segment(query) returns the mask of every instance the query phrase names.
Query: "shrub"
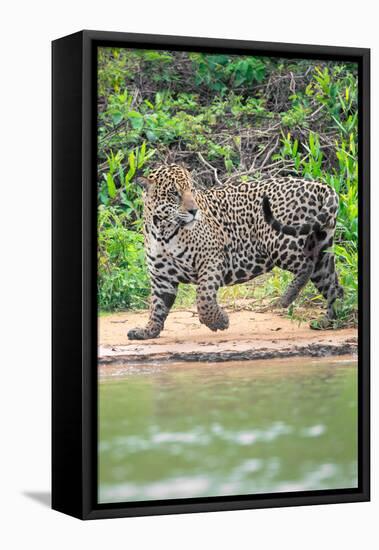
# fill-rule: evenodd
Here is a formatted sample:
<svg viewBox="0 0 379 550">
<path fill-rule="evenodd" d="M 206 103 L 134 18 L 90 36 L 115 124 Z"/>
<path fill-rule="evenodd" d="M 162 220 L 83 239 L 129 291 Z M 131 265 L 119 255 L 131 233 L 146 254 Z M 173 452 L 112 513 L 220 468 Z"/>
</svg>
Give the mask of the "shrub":
<svg viewBox="0 0 379 550">
<path fill-rule="evenodd" d="M 98 215 L 98 305 L 100 310 L 131 309 L 137 309 L 146 307 L 148 302 L 149 288 L 149 282 L 146 271 L 143 238 L 140 232 L 127 229 L 126 224 L 127 214 L 117 214 L 114 208 L 101 206 Z"/>
</svg>

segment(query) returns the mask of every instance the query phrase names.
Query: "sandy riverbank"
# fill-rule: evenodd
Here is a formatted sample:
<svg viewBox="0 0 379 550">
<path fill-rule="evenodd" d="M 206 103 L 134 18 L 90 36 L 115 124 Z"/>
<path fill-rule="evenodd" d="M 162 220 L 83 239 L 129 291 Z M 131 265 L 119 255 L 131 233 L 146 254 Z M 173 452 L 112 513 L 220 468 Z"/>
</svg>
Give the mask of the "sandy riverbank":
<svg viewBox="0 0 379 550">
<path fill-rule="evenodd" d="M 99 318 L 99 363 L 104 364 L 122 361 L 136 362 L 167 361 L 215 361 L 246 360 L 301 356 L 321 356 L 355 354 L 357 350 L 357 329 L 351 328 L 322 331 L 311 330 L 306 322 L 300 324 L 274 312 L 259 313 L 251 311 L 229 311 L 230 325 L 228 330 L 214 333 L 199 323 L 195 309 L 191 310 L 175 310 L 171 312 L 166 322 L 165 328 L 158 339 L 142 341 L 129 341 L 127 337 L 128 330 L 133 327 L 142 326 L 147 322 L 148 312 L 125 312 L 106 315 Z"/>
</svg>

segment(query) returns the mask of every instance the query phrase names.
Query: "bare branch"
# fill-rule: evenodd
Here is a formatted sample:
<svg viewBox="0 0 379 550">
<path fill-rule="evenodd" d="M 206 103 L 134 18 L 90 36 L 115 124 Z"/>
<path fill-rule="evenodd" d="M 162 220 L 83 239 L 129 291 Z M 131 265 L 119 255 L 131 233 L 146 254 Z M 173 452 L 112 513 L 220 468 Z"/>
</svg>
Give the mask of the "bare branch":
<svg viewBox="0 0 379 550">
<path fill-rule="evenodd" d="M 270 149 L 266 155 L 266 156 L 263 162 L 260 166 L 259 169 L 262 170 L 272 154 L 275 150 L 277 147 L 279 143 L 279 136 L 278 136 L 275 141 L 275 145 L 271 148 Z"/>
<path fill-rule="evenodd" d="M 200 161 L 206 166 L 213 171 L 214 175 L 214 177 L 217 183 L 222 186 L 224 184 L 218 179 L 217 169 L 211 165 L 208 161 L 207 162 L 199 151 L 197 154 L 197 155 Z"/>
</svg>

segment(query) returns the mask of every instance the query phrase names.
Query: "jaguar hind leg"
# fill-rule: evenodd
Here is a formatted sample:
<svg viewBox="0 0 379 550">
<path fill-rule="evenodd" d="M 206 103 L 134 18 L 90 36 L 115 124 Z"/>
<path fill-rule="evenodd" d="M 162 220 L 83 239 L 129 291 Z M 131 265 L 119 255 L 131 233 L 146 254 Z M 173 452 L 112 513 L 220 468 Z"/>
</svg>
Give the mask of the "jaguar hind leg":
<svg viewBox="0 0 379 550">
<path fill-rule="evenodd" d="M 335 270 L 335 263 L 334 254 L 327 252 L 322 252 L 319 256 L 313 273 L 311 279 L 317 289 L 327 301 L 327 319 L 330 321 L 336 319 L 335 303 L 337 299 L 341 299 L 344 295 L 344 291 L 338 280 L 338 276 Z"/>
<path fill-rule="evenodd" d="M 306 260 L 303 264 L 299 269 L 294 278 L 286 290 L 284 294 L 280 299 L 278 304 L 284 308 L 288 308 L 291 303 L 296 299 L 301 291 L 305 286 L 310 279 L 314 268 L 314 263 L 310 260 Z"/>
</svg>

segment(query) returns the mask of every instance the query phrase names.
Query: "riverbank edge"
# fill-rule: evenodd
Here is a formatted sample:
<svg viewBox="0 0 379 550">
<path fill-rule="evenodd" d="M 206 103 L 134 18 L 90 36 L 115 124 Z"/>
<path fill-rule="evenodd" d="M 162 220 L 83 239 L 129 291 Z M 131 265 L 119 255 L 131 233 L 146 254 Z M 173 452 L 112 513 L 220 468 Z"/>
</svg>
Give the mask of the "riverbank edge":
<svg viewBox="0 0 379 550">
<path fill-rule="evenodd" d="M 272 359 L 281 359 L 293 357 L 317 357 L 321 358 L 333 356 L 347 355 L 356 356 L 358 347 L 357 342 L 346 341 L 333 344 L 328 344 L 312 343 L 305 345 L 299 345 L 283 347 L 278 349 L 266 348 L 266 347 L 241 350 L 226 350 L 204 351 L 200 350 L 192 351 L 178 351 L 159 353 L 131 353 L 130 350 L 119 348 L 101 348 L 98 357 L 98 364 L 103 366 L 118 363 L 143 363 L 166 362 L 212 362 L 245 361 Z"/>
</svg>

